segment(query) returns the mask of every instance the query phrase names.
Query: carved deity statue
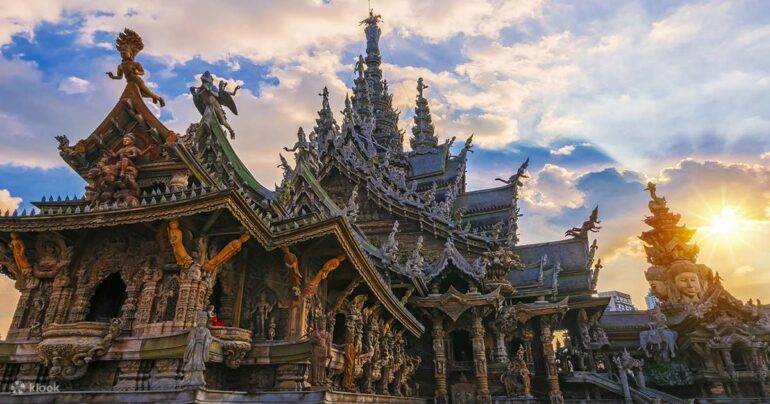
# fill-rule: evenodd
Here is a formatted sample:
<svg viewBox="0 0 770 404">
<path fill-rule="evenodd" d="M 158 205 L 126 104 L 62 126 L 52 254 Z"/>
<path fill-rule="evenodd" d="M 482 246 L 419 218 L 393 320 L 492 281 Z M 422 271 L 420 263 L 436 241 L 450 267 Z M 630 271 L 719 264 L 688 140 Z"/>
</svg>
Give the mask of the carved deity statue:
<svg viewBox="0 0 770 404">
<path fill-rule="evenodd" d="M 51 279 L 56 278 L 62 271 L 68 267 L 71 261 L 72 251 L 72 247 L 68 247 L 64 238 L 55 233 L 42 233 L 36 238 L 37 261 L 33 267 L 33 273 L 36 278 L 43 279 Z M 68 283 L 64 278 L 58 280 L 61 285 Z"/>
<path fill-rule="evenodd" d="M 11 240 L 10 243 L 10 248 L 12 252 L 13 258 L 16 266 L 22 275 L 26 276 L 30 274 L 32 270 L 31 266 L 28 261 L 26 257 L 26 248 L 24 243 L 16 232 L 11 232 L 10 235 Z"/>
<path fill-rule="evenodd" d="M 184 245 L 183 233 L 179 225 L 178 219 L 171 219 L 168 223 L 167 231 L 170 244 L 177 263 L 181 268 L 186 268 L 193 264 L 193 259 L 188 253 Z"/>
<path fill-rule="evenodd" d="M 331 355 L 331 351 L 332 335 L 326 329 L 326 321 L 323 321 L 323 316 L 316 318 L 314 330 L 310 337 L 311 351 L 311 369 L 309 382 L 313 386 L 324 386 L 327 382 L 327 377 L 326 372 Z"/>
<path fill-rule="evenodd" d="M 268 327 L 267 336 L 267 340 L 270 341 L 274 340 L 276 336 L 276 331 L 277 325 L 274 317 L 271 317 L 270 320 Z"/>
<path fill-rule="evenodd" d="M 686 302 L 694 302 L 700 299 L 703 290 L 703 286 L 699 272 L 698 267 L 690 261 L 680 260 L 672 264 L 669 269 L 676 289 L 679 293 L 682 300 Z"/>
<path fill-rule="evenodd" d="M 189 330 L 187 346 L 184 355 L 184 363 L 183 365 L 184 377 L 182 381 L 183 386 L 205 386 L 205 363 L 209 357 L 209 349 L 212 342 L 213 338 L 208 328 L 209 318 L 207 311 L 197 313 L 195 327 Z"/>
<path fill-rule="evenodd" d="M 237 239 L 230 241 L 226 246 L 221 249 L 219 253 L 203 265 L 203 270 L 210 272 L 222 264 L 230 260 L 233 256 L 239 252 L 245 242 L 250 239 L 250 234 L 245 233 Z"/>
<path fill-rule="evenodd" d="M 516 361 L 518 364 L 519 370 L 519 374 L 521 378 L 522 387 L 522 391 L 523 395 L 527 397 L 531 397 L 531 373 L 527 365 L 526 356 L 526 351 L 523 346 L 520 346 L 517 352 L 516 357 Z"/>
<path fill-rule="evenodd" d="M 666 268 L 662 266 L 650 266 L 645 272 L 645 276 L 650 286 L 652 292 L 659 300 L 664 302 L 668 300 L 669 296 L 669 285 L 668 285 Z"/>
<path fill-rule="evenodd" d="M 305 297 L 313 296 L 321 282 L 327 278 L 330 273 L 340 266 L 342 262 L 346 259 L 345 255 L 341 254 L 336 257 L 331 259 L 327 261 L 311 281 L 304 289 L 302 295 Z"/>
<path fill-rule="evenodd" d="M 127 83 L 136 85 L 142 97 L 151 98 L 153 103 L 158 103 L 161 107 L 165 106 L 165 101 L 159 96 L 149 89 L 141 77 L 144 73 L 144 69 L 140 63 L 135 61 L 135 57 L 143 48 L 143 42 L 141 37 L 134 31 L 126 28 L 116 39 L 116 48 L 119 52 L 122 59 L 117 68 L 117 73 L 107 72 L 107 74 L 111 79 L 120 80 L 125 76 Z"/>
<path fill-rule="evenodd" d="M 209 107 L 215 115 L 220 124 L 226 127 L 230 134 L 231 139 L 234 139 L 235 135 L 233 130 L 227 120 L 225 112 L 222 106 L 227 106 L 236 116 L 238 112 L 233 98 L 241 86 L 236 86 L 233 92 L 226 91 L 227 82 L 220 80 L 218 87 L 214 85 L 214 79 L 209 71 L 205 71 L 201 76 L 201 85 L 198 87 L 190 87 L 190 91 L 193 97 L 194 104 L 202 116 Z"/>
<path fill-rule="evenodd" d="M 253 320 L 254 334 L 257 336 L 266 336 L 266 329 L 269 316 L 275 305 L 267 301 L 265 292 L 263 290 L 260 294 L 257 302 L 252 307 L 250 311 Z"/>
<path fill-rule="evenodd" d="M 281 249 L 284 255 L 284 265 L 288 273 L 292 283 L 292 289 L 295 295 L 299 294 L 301 287 L 301 282 L 302 276 L 299 269 L 299 264 L 297 256 L 291 252 L 288 246 L 282 246 Z"/>
</svg>

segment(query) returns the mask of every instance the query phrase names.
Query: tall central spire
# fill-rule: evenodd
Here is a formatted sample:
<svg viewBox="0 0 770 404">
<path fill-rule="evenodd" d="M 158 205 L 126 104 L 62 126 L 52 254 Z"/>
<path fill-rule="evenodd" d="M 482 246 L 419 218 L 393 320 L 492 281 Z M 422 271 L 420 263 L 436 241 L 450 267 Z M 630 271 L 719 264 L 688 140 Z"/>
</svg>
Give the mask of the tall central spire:
<svg viewBox="0 0 770 404">
<path fill-rule="evenodd" d="M 365 25 L 364 31 L 367 39 L 366 52 L 366 67 L 365 76 L 369 85 L 371 95 L 379 96 L 383 93 L 381 62 L 381 55 L 379 47 L 379 41 L 381 34 L 381 30 L 377 24 L 382 20 L 380 15 L 375 15 L 370 8 L 368 17 L 361 21 L 361 25 Z"/>
<path fill-rule="evenodd" d="M 403 152 L 403 135 L 398 128 L 398 114 L 392 107 L 392 97 L 388 92 L 387 83 L 383 78 L 381 67 L 382 60 L 379 45 L 381 30 L 377 24 L 383 20 L 380 15 L 376 14 L 370 9 L 368 17 L 360 22 L 364 27 L 367 42 L 366 49 L 366 57 L 359 60 L 360 68 L 364 66 L 363 75 L 368 92 L 368 100 L 371 105 L 373 115 L 375 122 L 373 136 L 378 144 L 385 146 L 394 152 Z M 354 107 L 358 109 L 357 100 L 353 100 Z M 361 85 L 357 82 L 357 87 Z"/>
</svg>

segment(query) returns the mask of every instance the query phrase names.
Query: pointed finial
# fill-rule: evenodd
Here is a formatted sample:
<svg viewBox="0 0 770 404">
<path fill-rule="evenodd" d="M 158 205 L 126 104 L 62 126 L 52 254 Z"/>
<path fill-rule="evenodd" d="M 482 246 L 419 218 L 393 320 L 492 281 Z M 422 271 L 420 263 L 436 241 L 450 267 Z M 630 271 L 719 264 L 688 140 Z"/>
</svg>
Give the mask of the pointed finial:
<svg viewBox="0 0 770 404">
<path fill-rule="evenodd" d="M 421 76 L 420 78 L 418 78 L 417 90 L 418 92 L 418 97 L 421 98 L 423 97 L 423 93 L 424 89 L 428 88 L 428 86 L 424 84 L 423 79 Z"/>
</svg>

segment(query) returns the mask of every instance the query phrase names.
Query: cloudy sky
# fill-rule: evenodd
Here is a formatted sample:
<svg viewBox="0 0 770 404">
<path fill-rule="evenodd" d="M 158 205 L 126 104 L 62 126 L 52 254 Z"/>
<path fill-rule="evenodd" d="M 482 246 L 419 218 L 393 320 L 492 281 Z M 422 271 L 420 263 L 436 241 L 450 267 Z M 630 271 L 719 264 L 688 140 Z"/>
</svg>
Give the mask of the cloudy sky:
<svg viewBox="0 0 770 404">
<path fill-rule="evenodd" d="M 631 293 L 637 307 L 644 307 L 646 264 L 636 237 L 643 230 L 647 199 L 643 184 L 652 179 L 689 226 L 697 227 L 702 261 L 720 272 L 731 291 L 739 298 L 759 297 L 770 302 L 770 250 L 767 242 L 770 230 L 770 3 L 763 1 L 608 1 L 376 0 L 372 4 L 383 17 L 381 45 L 385 72 L 405 129 L 410 127 L 417 77 L 424 77 L 439 137 L 462 139 L 475 132 L 476 151 L 470 158 L 469 188 L 492 187 L 494 177 L 509 175 L 529 156 L 531 173 L 522 196 L 521 236 L 524 243 L 562 239 L 564 230 L 581 223 L 596 204 L 600 205 L 603 230 L 597 235 L 605 267 L 598 286 L 602 290 L 618 289 Z M 186 90 L 205 69 L 244 87 L 236 99 L 242 115 L 229 118 L 238 135 L 233 145 L 261 182 L 269 186 L 278 181 L 277 153 L 293 141 L 298 125 L 310 129 L 320 104 L 319 90 L 328 85 L 335 110 L 339 110 L 353 79 L 353 61 L 366 48 L 359 22 L 367 13 L 366 0 L 212 1 L 167 2 L 43 0 L 7 3 L 0 11 L 0 209 L 23 207 L 45 194 L 82 194 L 83 182 L 61 163 L 53 136 L 66 133 L 73 141 L 88 136 L 116 101 L 123 85 L 104 76 L 120 62 L 112 43 L 117 32 L 128 26 L 143 35 L 146 49 L 137 57 L 147 71 L 146 81 L 167 100 L 167 107 L 155 110 L 169 127 L 181 133 L 199 117 Z M 2 300 L 16 302 L 10 281 L 0 283 Z M 715 225 L 714 220 L 726 208 L 736 214 Z M 0 317 L 12 315 L 11 305 L 5 304 Z"/>
</svg>

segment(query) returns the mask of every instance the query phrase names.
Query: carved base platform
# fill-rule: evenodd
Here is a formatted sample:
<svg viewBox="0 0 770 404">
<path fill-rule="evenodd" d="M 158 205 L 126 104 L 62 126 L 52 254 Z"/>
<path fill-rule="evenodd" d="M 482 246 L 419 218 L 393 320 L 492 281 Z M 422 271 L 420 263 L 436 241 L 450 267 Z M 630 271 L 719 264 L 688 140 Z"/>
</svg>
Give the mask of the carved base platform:
<svg viewBox="0 0 770 404">
<path fill-rule="evenodd" d="M 412 398 L 326 391 L 274 392 L 251 393 L 214 391 L 201 389 L 197 390 L 126 392 L 95 391 L 81 392 L 64 392 L 47 394 L 42 393 L 15 395 L 8 393 L 0 393 L 0 404 L 9 403 L 27 403 L 31 404 L 46 403 L 156 403 L 162 402 L 167 403 L 281 403 L 289 404 L 330 403 L 408 404 L 426 404 L 431 400 L 419 398 Z"/>
</svg>

